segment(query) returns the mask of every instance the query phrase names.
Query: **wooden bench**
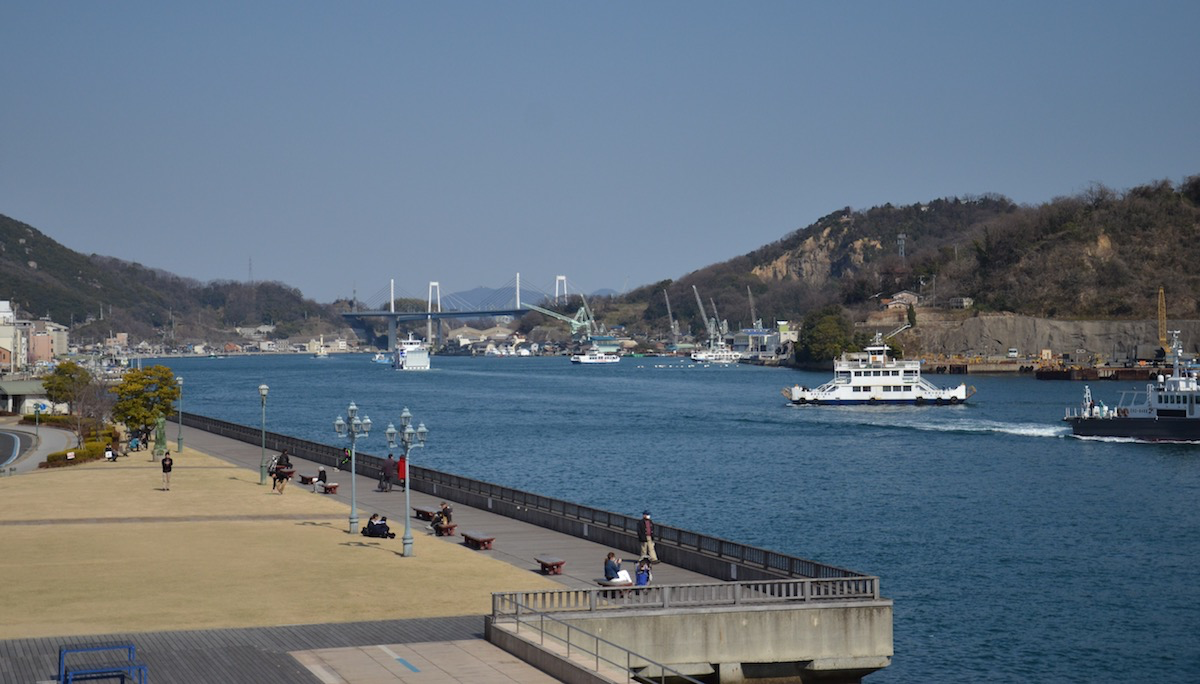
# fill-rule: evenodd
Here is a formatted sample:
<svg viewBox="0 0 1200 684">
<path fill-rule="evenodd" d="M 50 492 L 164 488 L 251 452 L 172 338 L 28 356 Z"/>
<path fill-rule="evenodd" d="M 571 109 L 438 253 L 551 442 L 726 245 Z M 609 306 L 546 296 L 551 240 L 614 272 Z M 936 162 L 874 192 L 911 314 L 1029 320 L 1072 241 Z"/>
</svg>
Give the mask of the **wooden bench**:
<svg viewBox="0 0 1200 684">
<path fill-rule="evenodd" d="M 445 523 L 443 524 L 434 526 L 434 529 L 436 536 L 453 536 L 457 527 L 457 523 Z"/>
<path fill-rule="evenodd" d="M 488 550 L 492 549 L 493 544 L 495 537 L 484 533 L 473 531 L 468 531 L 461 533 L 467 545 L 476 550 Z"/>
<path fill-rule="evenodd" d="M 59 669 L 57 681 L 63 683 L 86 679 L 106 678 L 120 676 L 124 682 L 126 676 L 143 684 L 148 681 L 148 669 L 146 665 L 136 660 L 136 646 L 130 642 L 93 642 L 62 645 L 59 649 Z M 126 658 L 107 661 L 90 660 L 86 662 L 68 663 L 68 656 L 75 654 L 125 651 Z"/>
<path fill-rule="evenodd" d="M 312 485 L 316 478 L 316 476 L 301 475 L 298 476 L 300 485 Z"/>
<path fill-rule="evenodd" d="M 643 588 L 635 585 L 632 581 L 628 582 L 618 582 L 600 579 L 596 579 L 596 583 L 601 587 L 612 591 L 600 591 L 601 596 L 612 599 L 621 598 L 626 598 L 629 594 Z"/>
<path fill-rule="evenodd" d="M 413 509 L 415 517 L 420 520 L 431 521 L 436 513 L 440 511 L 440 507 L 436 506 L 413 506 Z"/>
<path fill-rule="evenodd" d="M 543 556 L 537 556 L 534 560 L 539 563 L 541 567 L 541 573 L 549 575 L 561 575 L 565 560 L 557 557 Z"/>
<path fill-rule="evenodd" d="M 339 485 L 336 483 L 327 483 L 324 487 L 322 493 L 327 494 L 336 494 Z"/>
</svg>

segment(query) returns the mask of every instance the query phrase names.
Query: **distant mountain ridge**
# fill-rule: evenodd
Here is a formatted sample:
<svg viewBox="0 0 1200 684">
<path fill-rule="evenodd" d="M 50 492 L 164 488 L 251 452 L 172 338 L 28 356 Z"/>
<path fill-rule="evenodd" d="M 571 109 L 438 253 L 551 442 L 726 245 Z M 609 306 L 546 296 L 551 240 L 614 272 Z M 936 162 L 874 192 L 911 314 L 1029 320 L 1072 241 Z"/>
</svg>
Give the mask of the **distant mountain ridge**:
<svg viewBox="0 0 1200 684">
<path fill-rule="evenodd" d="M 82 254 L 69 249 L 25 223 L 0 214 L 0 297 L 12 300 L 32 317 L 45 317 L 73 327 L 73 340 L 98 341 L 112 332 L 128 332 L 135 339 L 186 341 L 220 340 L 236 338 L 233 327 L 274 324 L 280 337 L 338 329 L 344 325 L 333 307 L 305 299 L 298 290 L 277 282 L 242 283 L 223 281 L 204 283 L 112 257 Z"/>
<path fill-rule="evenodd" d="M 669 296 L 674 320 L 700 334 L 713 308 L 734 328 L 751 326 L 755 319 L 799 321 L 807 312 L 833 303 L 864 315 L 896 291 L 911 290 L 933 303 L 968 297 L 980 312 L 1005 311 L 1043 318 L 1144 319 L 1154 317 L 1158 287 L 1165 287 L 1170 318 L 1200 318 L 1200 180 L 1199 174 L 1181 182 L 1157 181 L 1119 193 L 1098 185 L 1079 195 L 1023 207 L 999 195 L 941 199 L 899 207 L 888 204 L 864 210 L 843 208 L 750 253 L 621 294 L 589 294 L 592 308 L 608 325 L 624 324 L 631 333 L 660 336 L 669 328 L 664 290 Z M 127 331 L 136 339 L 210 340 L 232 339 L 234 326 L 276 325 L 278 338 L 346 330 L 340 312 L 353 308 L 351 302 L 316 303 L 282 282 L 201 282 L 116 258 L 76 253 L 20 221 L 0 214 L 0 298 L 10 299 L 30 315 L 72 325 L 74 340 L 100 339 L 111 331 Z M 516 305 L 514 288 L 479 288 L 445 296 L 474 309 L 506 309 Z M 531 290 L 521 294 L 526 303 L 545 302 L 546 296 Z M 697 308 L 696 290 L 706 311 Z"/>
</svg>

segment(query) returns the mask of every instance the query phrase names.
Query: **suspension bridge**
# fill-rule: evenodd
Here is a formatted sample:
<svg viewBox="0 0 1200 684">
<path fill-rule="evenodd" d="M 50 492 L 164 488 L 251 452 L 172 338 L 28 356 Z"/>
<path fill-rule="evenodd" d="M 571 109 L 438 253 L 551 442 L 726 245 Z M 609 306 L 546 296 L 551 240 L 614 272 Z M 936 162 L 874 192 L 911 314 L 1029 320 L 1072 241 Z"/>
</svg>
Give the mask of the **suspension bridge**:
<svg viewBox="0 0 1200 684">
<path fill-rule="evenodd" d="M 367 328 L 366 319 L 386 319 L 388 327 L 388 352 L 396 348 L 398 323 L 425 321 L 427 325 L 427 341 L 435 338 L 434 324 L 437 323 L 437 340 L 441 338 L 441 322 L 446 319 L 462 319 L 523 316 L 531 311 L 540 311 L 555 317 L 562 316 L 526 301 L 536 301 L 540 304 L 557 304 L 568 299 L 566 276 L 556 276 L 553 295 L 527 283 L 523 291 L 519 272 L 514 278 L 479 301 L 469 302 L 464 298 L 450 295 L 443 300 L 439 281 L 430 281 L 424 308 L 419 307 L 420 298 L 402 292 L 398 299 L 393 281 L 361 302 L 355 295 L 351 310 L 342 314 L 352 327 L 359 330 Z"/>
</svg>

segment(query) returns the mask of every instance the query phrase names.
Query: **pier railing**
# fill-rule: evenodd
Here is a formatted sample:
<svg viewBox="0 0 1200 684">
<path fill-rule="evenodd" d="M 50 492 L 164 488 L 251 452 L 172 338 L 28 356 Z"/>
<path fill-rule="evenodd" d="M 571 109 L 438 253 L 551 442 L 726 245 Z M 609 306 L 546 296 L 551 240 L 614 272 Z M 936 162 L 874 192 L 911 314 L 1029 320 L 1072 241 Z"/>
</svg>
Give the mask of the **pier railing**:
<svg viewBox="0 0 1200 684">
<path fill-rule="evenodd" d="M 515 596 L 504 600 L 505 612 L 496 612 L 498 594 L 493 594 L 493 624 L 511 623 L 513 633 L 520 636 L 522 628 L 533 633 L 540 647 L 547 651 L 552 644 L 565 650 L 565 659 L 599 673 L 605 665 L 624 673 L 627 684 L 637 681 L 657 681 L 664 684 L 669 677 L 672 682 L 685 682 L 691 684 L 703 683 L 668 666 L 636 653 L 625 647 L 548 614 L 521 603 Z M 647 665 L 654 666 L 659 674 L 655 677 L 638 672 Z M 547 637 L 552 642 L 548 646 Z"/>
<path fill-rule="evenodd" d="M 410 485 L 415 490 L 632 553 L 638 551 L 637 528 L 640 517 L 616 513 L 476 479 L 410 465 Z M 677 566 L 726 581 L 792 578 L 819 579 L 860 578 L 876 582 L 875 592 L 878 597 L 878 579 L 862 573 L 655 522 L 656 552 L 660 559 Z M 328 466 L 338 466 L 342 448 L 266 431 L 265 438 L 266 449 L 277 452 L 286 448 L 292 455 Z M 258 446 L 263 434 L 260 428 L 247 426 L 185 412 L 182 416 L 184 425 Z M 356 457 L 358 474 L 378 478 L 387 459 L 359 451 Z"/>
<path fill-rule="evenodd" d="M 650 585 L 639 587 L 618 587 L 494 593 L 492 597 L 492 614 L 494 619 L 519 618 L 523 612 L 585 612 L 637 608 L 661 609 L 676 608 L 709 608 L 719 606 L 740 606 L 754 604 L 778 604 L 803 602 L 858 601 L 879 599 L 878 577 L 855 577 L 832 579 L 804 579 L 718 583 L 687 585 Z"/>
</svg>

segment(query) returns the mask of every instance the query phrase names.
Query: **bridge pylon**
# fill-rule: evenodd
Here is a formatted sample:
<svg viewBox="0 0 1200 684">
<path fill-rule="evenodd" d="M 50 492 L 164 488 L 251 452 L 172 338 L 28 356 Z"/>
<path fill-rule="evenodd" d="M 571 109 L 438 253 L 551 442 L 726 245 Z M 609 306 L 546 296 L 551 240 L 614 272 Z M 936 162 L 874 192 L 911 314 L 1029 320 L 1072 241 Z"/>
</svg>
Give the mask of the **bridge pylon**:
<svg viewBox="0 0 1200 684">
<path fill-rule="evenodd" d="M 432 314 L 436 303 L 436 311 L 441 314 L 442 308 L 440 294 L 440 283 L 437 281 L 430 281 L 429 286 L 427 302 L 427 313 Z M 433 317 L 430 315 L 427 319 L 427 329 L 426 342 L 431 348 L 435 348 L 433 344 L 434 333 L 433 332 Z M 438 333 L 437 338 L 440 345 L 442 334 L 441 328 L 442 324 L 441 317 L 438 320 Z"/>
<path fill-rule="evenodd" d="M 555 279 L 555 305 L 560 304 L 560 291 L 562 298 L 567 298 L 567 284 L 565 275 L 557 275 Z M 561 292 L 560 289 L 560 284 L 561 286 Z"/>
</svg>

